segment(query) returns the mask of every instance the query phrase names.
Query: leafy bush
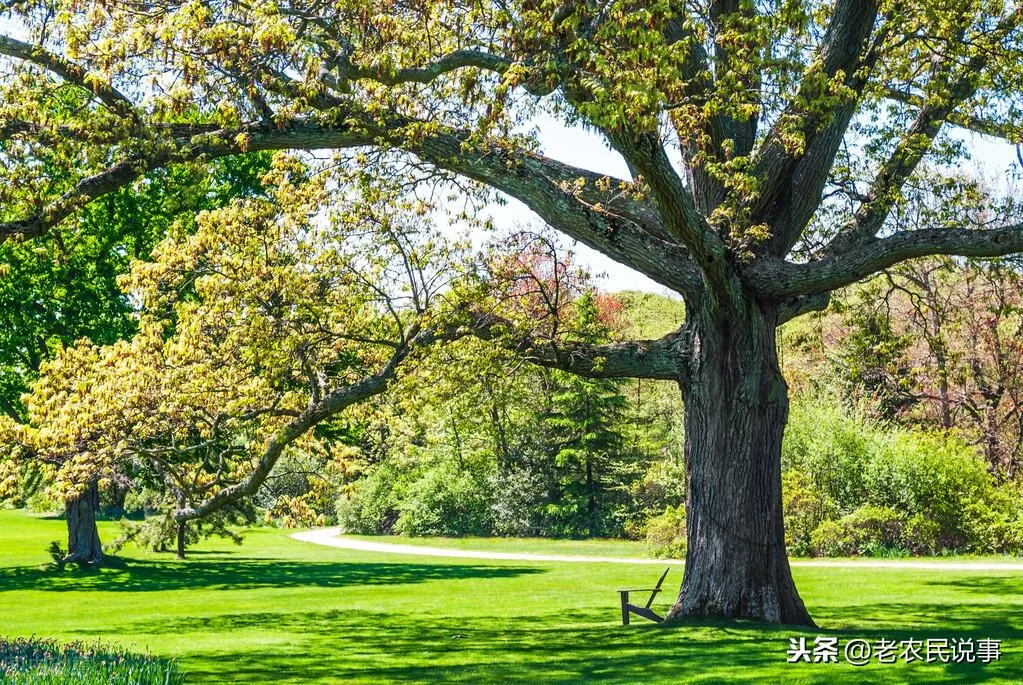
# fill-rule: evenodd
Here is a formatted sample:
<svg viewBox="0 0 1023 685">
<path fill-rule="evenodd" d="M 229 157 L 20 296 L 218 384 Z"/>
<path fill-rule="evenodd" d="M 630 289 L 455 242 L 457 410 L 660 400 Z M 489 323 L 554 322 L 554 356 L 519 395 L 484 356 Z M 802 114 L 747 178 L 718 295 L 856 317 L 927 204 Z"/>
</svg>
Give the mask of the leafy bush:
<svg viewBox="0 0 1023 685">
<path fill-rule="evenodd" d="M 819 401 L 808 403 L 798 403 L 794 405 L 784 438 L 782 453 L 783 471 L 801 471 L 809 481 L 808 485 L 819 493 L 816 497 L 832 502 L 844 513 L 852 511 L 866 500 L 867 486 L 863 479 L 863 465 L 869 461 L 876 448 L 874 427 L 863 418 L 830 403 Z"/>
<path fill-rule="evenodd" d="M 649 554 L 654 557 L 679 559 L 684 557 L 686 553 L 686 515 L 684 506 L 668 507 L 664 513 L 649 520 L 646 527 L 646 541 Z"/>
<path fill-rule="evenodd" d="M 339 526 L 346 532 L 367 535 L 388 534 L 394 532 L 394 525 L 398 517 L 397 507 L 399 480 L 401 474 L 398 468 L 389 462 L 384 462 L 379 465 L 364 478 L 358 482 L 351 492 L 341 496 L 336 505 Z"/>
<path fill-rule="evenodd" d="M 648 520 L 668 508 L 684 504 L 686 496 L 686 488 L 685 465 L 682 459 L 669 454 L 663 459 L 650 464 L 641 478 L 637 479 L 630 487 L 628 495 L 629 506 L 622 528 L 627 538 L 642 539 Z"/>
<path fill-rule="evenodd" d="M 490 494 L 487 482 L 460 468 L 452 461 L 443 461 L 426 471 L 409 485 L 405 499 L 399 505 L 399 514 L 395 528 L 398 533 L 413 536 L 428 536 L 432 535 L 451 536 L 467 535 L 482 536 L 491 534 L 493 527 L 493 518 L 490 506 Z"/>
<path fill-rule="evenodd" d="M 146 655 L 133 654 L 116 648 L 107 648 L 97 644 L 88 646 L 81 643 L 61 644 L 54 641 L 22 638 L 11 640 L 0 638 L 0 681 L 8 685 L 64 685 L 69 682 L 78 685 L 180 685 L 184 680 L 173 663 Z"/>
<path fill-rule="evenodd" d="M 783 451 L 783 491 L 786 522 L 786 542 L 792 552 L 832 555 L 891 553 L 929 554 L 946 551 L 990 552 L 1018 550 L 1023 539 L 1023 505 L 1015 506 L 1019 499 L 1000 495 L 984 463 L 974 448 L 953 436 L 902 429 L 875 423 L 842 408 L 824 403 L 797 406 L 786 434 Z"/>
<path fill-rule="evenodd" d="M 893 430 L 889 435 L 877 438 L 878 447 L 863 468 L 869 503 L 903 512 L 907 517 L 917 515 L 935 523 L 936 548 L 971 551 L 981 546 L 969 516 L 977 511 L 972 505 L 987 502 L 992 495 L 993 481 L 984 463 L 971 447 L 954 438 L 936 434 Z"/>
<path fill-rule="evenodd" d="M 892 509 L 867 505 L 843 517 L 838 521 L 823 521 L 811 535 L 811 544 L 813 552 L 820 556 L 878 556 L 893 552 L 901 551 L 906 523 L 904 516 Z"/>
<path fill-rule="evenodd" d="M 785 518 L 785 541 L 790 553 L 799 556 L 812 555 L 811 535 L 823 522 L 837 517 L 838 509 L 834 502 L 818 488 L 814 487 L 808 475 L 802 471 L 791 470 L 783 473 L 783 507 Z"/>
<path fill-rule="evenodd" d="M 445 535 L 490 535 L 495 527 L 491 503 L 492 472 L 483 462 L 462 461 L 443 455 L 426 455 L 401 466 L 394 462 L 383 462 L 356 485 L 354 491 L 339 500 L 337 506 L 339 525 L 348 532 L 363 534 L 383 534 L 396 533 L 414 536 Z"/>
<path fill-rule="evenodd" d="M 494 473 L 491 489 L 493 496 L 491 511 L 493 519 L 494 533 L 501 536 L 542 536 L 546 531 L 542 515 L 543 508 L 547 501 L 548 485 L 543 475 L 527 468 L 512 468 Z"/>
<path fill-rule="evenodd" d="M 1023 485 L 1017 483 L 1004 485 L 994 490 L 987 501 L 970 503 L 968 516 L 971 526 L 971 535 L 977 542 L 976 551 L 990 553 L 1023 554 Z"/>
<path fill-rule="evenodd" d="M 919 556 L 934 554 L 938 549 L 938 541 L 941 530 L 939 523 L 921 514 L 916 514 L 907 520 L 903 534 L 903 545 L 910 554 Z"/>
</svg>

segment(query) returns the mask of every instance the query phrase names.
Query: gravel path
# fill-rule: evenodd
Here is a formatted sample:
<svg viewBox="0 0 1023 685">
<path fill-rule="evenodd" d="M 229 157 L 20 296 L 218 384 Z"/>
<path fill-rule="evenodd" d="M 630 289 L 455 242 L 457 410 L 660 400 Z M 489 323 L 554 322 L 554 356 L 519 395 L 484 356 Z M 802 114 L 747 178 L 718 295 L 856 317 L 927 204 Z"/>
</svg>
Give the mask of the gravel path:
<svg viewBox="0 0 1023 685">
<path fill-rule="evenodd" d="M 547 562 L 642 564 L 656 565 L 683 564 L 683 560 L 521 553 L 456 549 L 361 540 L 341 536 L 338 527 L 304 531 L 292 534 L 293 539 L 320 545 L 360 551 L 420 556 L 499 560 Z M 861 560 L 804 560 L 791 562 L 793 566 L 810 567 L 920 569 L 959 571 L 1023 571 L 1023 563 L 1003 562 L 882 560 L 865 559 Z"/>
</svg>

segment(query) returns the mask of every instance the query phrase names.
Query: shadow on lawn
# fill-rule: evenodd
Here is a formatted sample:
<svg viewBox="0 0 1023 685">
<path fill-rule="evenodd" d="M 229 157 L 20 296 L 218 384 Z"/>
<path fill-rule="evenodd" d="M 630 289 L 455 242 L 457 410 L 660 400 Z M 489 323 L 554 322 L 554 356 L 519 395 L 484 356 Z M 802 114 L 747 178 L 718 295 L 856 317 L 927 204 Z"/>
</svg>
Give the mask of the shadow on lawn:
<svg viewBox="0 0 1023 685">
<path fill-rule="evenodd" d="M 501 683 L 646 682 L 701 683 L 819 682 L 880 683 L 915 682 L 938 683 L 983 682 L 995 678 L 1015 683 L 1021 667 L 1018 657 L 988 664 L 915 664 L 892 666 L 875 664 L 861 669 L 847 664 L 786 664 L 789 637 L 815 634 L 793 628 L 698 622 L 663 628 L 651 625 L 620 627 L 607 620 L 612 610 L 605 611 L 590 610 L 563 614 L 455 618 L 447 616 L 346 611 L 238 614 L 214 617 L 203 626 L 210 631 L 263 630 L 294 635 L 295 640 L 270 648 L 222 652 L 183 659 L 181 663 L 189 677 L 199 682 L 344 682 Z M 820 634 L 871 640 L 966 636 L 963 626 L 950 625 L 948 630 L 901 630 L 892 625 L 864 630 L 822 630 Z M 1009 626 L 1008 618 L 986 606 L 989 621 L 972 624 L 983 629 L 968 636 L 1002 638 L 1018 645 L 1023 632 Z M 187 621 L 148 629 L 167 634 L 190 629 Z M 948 607 L 911 605 L 912 612 L 943 612 Z"/>
<path fill-rule="evenodd" d="M 438 580 L 503 578 L 542 572 L 542 569 L 529 567 L 403 563 L 298 562 L 261 559 L 225 558 L 177 563 L 163 561 L 131 560 L 118 566 L 96 570 L 73 568 L 62 571 L 45 570 L 37 567 L 20 567 L 0 568 L 0 592 L 13 590 L 76 591 L 90 590 L 135 592 L 210 588 L 250 589 L 280 587 L 336 587 L 364 585 L 417 583 Z"/>
</svg>

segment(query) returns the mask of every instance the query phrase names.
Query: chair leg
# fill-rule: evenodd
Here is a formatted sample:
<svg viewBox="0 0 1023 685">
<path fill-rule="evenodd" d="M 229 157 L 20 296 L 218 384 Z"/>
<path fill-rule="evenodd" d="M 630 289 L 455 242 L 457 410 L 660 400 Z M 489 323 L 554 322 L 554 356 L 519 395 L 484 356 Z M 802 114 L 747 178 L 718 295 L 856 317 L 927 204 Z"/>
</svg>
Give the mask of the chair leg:
<svg viewBox="0 0 1023 685">
<path fill-rule="evenodd" d="M 629 591 L 620 591 L 622 616 L 622 625 L 626 626 L 630 624 L 629 615 Z"/>
</svg>

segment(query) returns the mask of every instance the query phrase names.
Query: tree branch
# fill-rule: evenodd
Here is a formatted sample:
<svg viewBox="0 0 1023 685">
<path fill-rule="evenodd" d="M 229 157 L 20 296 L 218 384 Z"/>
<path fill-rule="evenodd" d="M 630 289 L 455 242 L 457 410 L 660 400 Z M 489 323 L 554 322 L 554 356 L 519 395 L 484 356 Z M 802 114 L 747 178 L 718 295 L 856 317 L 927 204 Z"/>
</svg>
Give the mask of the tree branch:
<svg viewBox="0 0 1023 685">
<path fill-rule="evenodd" d="M 608 134 L 614 146 L 632 166 L 636 168 L 650 187 L 666 229 L 687 250 L 692 260 L 709 280 L 720 285 L 724 282 L 726 246 L 721 238 L 696 209 L 693 198 L 672 166 L 658 137 L 652 133 L 634 134 L 628 131 L 615 131 Z"/>
<path fill-rule="evenodd" d="M 653 228 L 646 230 L 642 226 L 655 226 L 656 212 L 650 205 L 598 190 L 605 177 L 530 152 L 513 150 L 505 146 L 470 147 L 467 133 L 442 129 L 422 138 L 402 134 L 414 122 L 369 120 L 353 113 L 343 125 L 331 127 L 302 122 L 284 129 L 258 124 L 230 130 L 215 130 L 202 126 L 176 128 L 176 140 L 149 156 L 122 162 L 87 178 L 30 218 L 0 224 L 0 241 L 14 235 L 38 237 L 95 198 L 127 185 L 148 171 L 177 162 L 241 154 L 247 151 L 335 149 L 392 144 L 416 155 L 435 166 L 481 182 L 524 202 L 554 228 L 680 293 L 693 295 L 702 287 L 699 272 L 684 249 L 656 236 Z"/>
<path fill-rule="evenodd" d="M 137 113 L 134 103 L 110 84 L 104 82 L 97 76 L 89 74 L 85 69 L 71 61 L 50 52 L 40 46 L 35 46 L 4 35 L 0 35 L 0 54 L 5 55 L 36 64 L 65 80 L 95 94 L 107 107 L 123 116 L 134 117 Z"/>
<path fill-rule="evenodd" d="M 978 86 L 978 77 L 988 62 L 991 53 L 981 50 L 972 56 L 955 79 L 947 72 L 937 74 L 932 93 L 920 101 L 917 115 L 888 158 L 879 170 L 864 200 L 851 220 L 834 239 L 834 250 L 838 251 L 861 240 L 875 236 L 881 228 L 894 206 L 903 187 L 934 143 L 943 125 L 960 105 L 974 96 Z M 997 40 L 1013 27 L 1014 23 L 1009 17 L 1001 21 L 991 35 L 985 36 L 986 40 Z"/>
<path fill-rule="evenodd" d="M 529 334 L 519 336 L 508 321 L 492 315 L 479 315 L 471 327 L 471 334 L 480 339 L 497 342 L 530 363 L 591 378 L 641 378 L 680 381 L 683 351 L 678 333 L 672 333 L 655 340 L 622 341 L 598 345 L 571 341 L 561 341 L 539 338 Z"/>
<path fill-rule="evenodd" d="M 778 259 L 762 259 L 750 267 L 749 272 L 756 280 L 760 292 L 769 297 L 788 297 L 828 292 L 855 282 L 907 259 L 932 255 L 948 255 L 984 258 L 993 258 L 1023 251 L 1023 223 L 993 229 L 955 229 L 939 228 L 900 232 L 885 238 L 874 238 L 839 253 L 833 253 L 823 259 L 803 264 L 794 264 Z"/>
<path fill-rule="evenodd" d="M 172 516 L 179 523 L 204 517 L 256 492 L 269 475 L 286 448 L 298 438 L 326 419 L 353 405 L 383 392 L 401 363 L 417 348 L 431 344 L 438 339 L 434 331 L 425 331 L 397 350 L 385 366 L 377 373 L 332 392 L 310 406 L 275 435 L 263 451 L 254 469 L 241 481 L 218 491 L 203 502 L 192 507 L 177 509 Z"/>
<path fill-rule="evenodd" d="M 752 210 L 751 220 L 754 224 L 767 223 L 773 236 L 766 246 L 769 254 L 784 255 L 798 239 L 821 202 L 821 194 L 859 97 L 867 81 L 867 73 L 883 39 L 883 34 L 868 48 L 868 43 L 878 12 L 878 0 L 838 0 L 819 52 L 808 68 L 796 95 L 769 132 L 754 161 L 753 174 L 763 184 Z M 824 112 L 814 112 L 806 106 L 832 96 L 831 85 L 838 76 L 843 76 L 844 88 L 849 89 L 840 105 L 827 107 Z M 802 139 L 801 149 L 795 149 L 784 141 L 795 138 Z"/>
</svg>

